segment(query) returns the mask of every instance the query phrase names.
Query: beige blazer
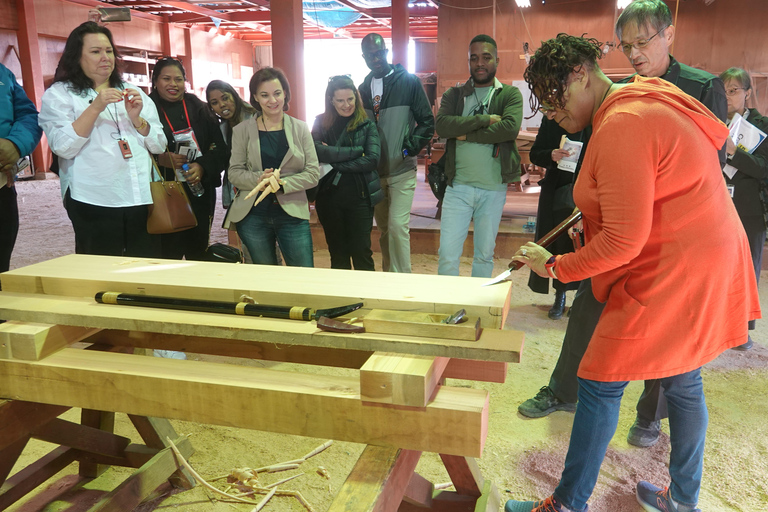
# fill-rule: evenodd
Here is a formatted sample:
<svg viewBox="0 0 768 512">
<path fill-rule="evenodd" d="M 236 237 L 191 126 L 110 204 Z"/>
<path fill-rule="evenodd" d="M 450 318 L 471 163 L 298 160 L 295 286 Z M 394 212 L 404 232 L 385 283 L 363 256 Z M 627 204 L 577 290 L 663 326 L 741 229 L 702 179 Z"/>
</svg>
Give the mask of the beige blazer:
<svg viewBox="0 0 768 512">
<path fill-rule="evenodd" d="M 310 215 L 308 202 L 305 191 L 317 185 L 320 177 L 318 159 L 309 127 L 305 122 L 291 117 L 286 114 L 284 118 L 284 127 L 289 148 L 280 166 L 280 177 L 284 181 L 283 190 L 276 193 L 279 204 L 287 214 L 297 218 L 308 220 Z M 238 190 L 225 218 L 224 228 L 233 229 L 232 223 L 240 222 L 250 211 L 258 195 L 245 200 L 246 195 L 257 186 L 263 173 L 260 149 L 259 132 L 257 124 L 257 117 L 253 117 L 234 126 L 231 145 L 231 155 L 228 173 L 229 180 Z"/>
</svg>

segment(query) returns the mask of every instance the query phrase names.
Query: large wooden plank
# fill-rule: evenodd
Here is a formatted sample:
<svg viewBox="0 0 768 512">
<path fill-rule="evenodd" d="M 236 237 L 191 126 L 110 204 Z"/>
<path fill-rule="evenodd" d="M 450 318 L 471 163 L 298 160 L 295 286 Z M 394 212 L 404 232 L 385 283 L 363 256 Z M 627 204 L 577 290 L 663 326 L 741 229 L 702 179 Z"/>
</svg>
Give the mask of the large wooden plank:
<svg viewBox="0 0 768 512">
<path fill-rule="evenodd" d="M 3 291 L 84 297 L 92 297 L 96 292 L 109 290 L 122 292 L 228 301 L 238 301 L 242 294 L 253 296 L 259 303 L 322 308 L 363 301 L 368 308 L 420 311 L 451 314 L 462 307 L 470 317 L 481 317 L 482 327 L 501 328 L 506 318 L 512 284 L 504 283 L 490 287 L 481 287 L 485 280 L 480 278 L 374 272 L 362 274 L 355 271 L 277 266 L 235 265 L 219 263 L 99 256 L 75 254 L 5 272 L 0 278 Z"/>
<path fill-rule="evenodd" d="M 397 512 L 402 499 L 422 452 L 375 446 L 367 446 L 328 510 L 328 512 Z"/>
<path fill-rule="evenodd" d="M 360 369 L 360 386 L 363 401 L 417 407 L 425 407 L 433 395 L 445 369 L 448 363 L 448 358 L 404 355 L 387 353 L 375 353 Z"/>
<path fill-rule="evenodd" d="M 18 322 L 13 321 L 0 324 L 0 344 L 8 344 L 11 349 L 10 357 L 26 360 L 38 360 L 52 353 L 81 340 L 98 332 L 98 329 L 93 329 L 73 326 Z"/>
<path fill-rule="evenodd" d="M 153 358 L 129 354 L 80 350 L 67 348 L 39 362 L 0 360 L 0 396 L 14 396 L 31 401 L 178 419 L 213 424 L 442 453 L 480 457 L 487 434 L 488 408 L 488 391 L 478 389 L 442 387 L 426 408 L 417 410 L 366 406 L 361 400 L 358 377 L 301 374 L 209 362 Z"/>
<path fill-rule="evenodd" d="M 511 330 L 484 329 L 479 341 L 443 340 L 439 339 L 365 333 L 343 334 L 326 332 L 317 329 L 316 322 L 310 322 L 219 314 L 100 304 L 91 299 L 11 293 L 3 291 L 0 295 L 0 317 L 34 323 L 44 318 L 46 322 L 95 328 L 153 332 L 192 336 L 224 338 L 285 344 L 389 352 L 480 360 L 511 362 L 519 361 L 524 336 L 522 332 Z"/>
</svg>

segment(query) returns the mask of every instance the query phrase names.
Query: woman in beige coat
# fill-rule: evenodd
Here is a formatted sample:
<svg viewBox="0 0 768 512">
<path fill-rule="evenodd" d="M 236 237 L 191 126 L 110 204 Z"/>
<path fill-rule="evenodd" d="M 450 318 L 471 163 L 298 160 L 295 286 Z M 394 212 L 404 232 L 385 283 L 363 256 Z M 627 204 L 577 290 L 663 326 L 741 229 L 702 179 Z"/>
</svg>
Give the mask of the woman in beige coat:
<svg viewBox="0 0 768 512">
<path fill-rule="evenodd" d="M 251 103 L 261 114 L 241 123 L 233 129 L 229 178 L 237 191 L 225 221 L 225 228 L 234 223 L 255 264 L 276 264 L 275 241 L 279 244 L 287 265 L 313 267 L 313 253 L 306 190 L 317 185 L 319 178 L 319 166 L 313 140 L 307 123 L 284 114 L 291 96 L 287 79 L 281 70 L 267 67 L 256 72 L 250 82 Z M 270 192 L 256 204 L 263 192 L 247 197 L 254 188 L 270 189 L 270 182 L 278 185 L 276 191 Z"/>
</svg>

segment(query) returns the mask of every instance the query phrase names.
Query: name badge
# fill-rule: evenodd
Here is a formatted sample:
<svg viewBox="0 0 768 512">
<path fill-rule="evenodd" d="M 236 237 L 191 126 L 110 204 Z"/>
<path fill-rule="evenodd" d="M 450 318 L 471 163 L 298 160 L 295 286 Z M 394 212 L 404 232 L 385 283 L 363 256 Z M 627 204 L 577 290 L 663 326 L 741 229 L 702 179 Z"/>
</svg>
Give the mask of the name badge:
<svg viewBox="0 0 768 512">
<path fill-rule="evenodd" d="M 122 139 L 118 141 L 118 142 L 120 149 L 121 152 L 124 159 L 129 159 L 133 156 L 128 142 Z"/>
<path fill-rule="evenodd" d="M 735 189 L 734 185 L 728 184 L 727 187 L 730 197 L 733 198 L 734 196 L 734 189 Z"/>
</svg>

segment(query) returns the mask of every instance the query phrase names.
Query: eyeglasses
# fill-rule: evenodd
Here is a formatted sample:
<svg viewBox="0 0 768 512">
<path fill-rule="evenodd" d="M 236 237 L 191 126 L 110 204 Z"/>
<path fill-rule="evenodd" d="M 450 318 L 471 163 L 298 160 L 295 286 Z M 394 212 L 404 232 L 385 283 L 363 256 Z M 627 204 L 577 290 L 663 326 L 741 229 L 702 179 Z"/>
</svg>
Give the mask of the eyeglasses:
<svg viewBox="0 0 768 512">
<path fill-rule="evenodd" d="M 663 28 L 656 33 L 652 36 L 647 39 L 642 39 L 637 41 L 633 43 L 624 43 L 620 44 L 621 49 L 625 55 L 629 55 L 633 48 L 639 50 L 645 49 L 652 40 L 667 28 L 670 26 L 668 25 Z"/>
<path fill-rule="evenodd" d="M 732 96 L 736 95 L 738 91 L 742 90 L 746 90 L 746 88 L 742 87 L 736 87 L 728 89 L 725 91 L 727 96 Z"/>
</svg>

